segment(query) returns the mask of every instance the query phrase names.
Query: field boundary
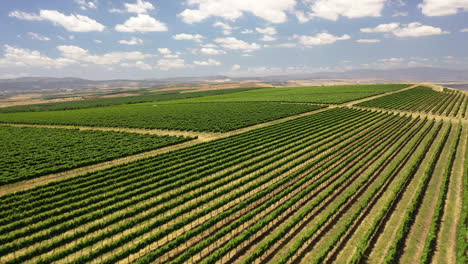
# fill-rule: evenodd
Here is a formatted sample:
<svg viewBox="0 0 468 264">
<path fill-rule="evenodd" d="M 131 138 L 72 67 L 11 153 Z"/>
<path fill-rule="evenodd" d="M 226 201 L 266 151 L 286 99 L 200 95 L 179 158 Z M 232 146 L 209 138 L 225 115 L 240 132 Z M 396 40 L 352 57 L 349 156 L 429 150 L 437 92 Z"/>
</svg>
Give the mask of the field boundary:
<svg viewBox="0 0 468 264">
<path fill-rule="evenodd" d="M 83 167 L 59 173 L 56 173 L 14 183 L 5 185 L 0 187 L 0 196 L 19 191 L 23 191 L 52 182 L 63 180 L 87 173 L 93 172 L 109 168 L 116 165 L 119 165 L 165 153 L 171 151 L 201 143 L 244 133 L 253 130 L 281 123 L 298 118 L 322 112 L 341 107 L 356 108 L 374 111 L 408 114 L 414 116 L 427 116 L 432 117 L 431 115 L 401 111 L 397 111 L 375 108 L 356 107 L 355 104 L 392 94 L 412 89 L 423 84 L 418 83 L 409 86 L 405 88 L 376 95 L 340 104 L 330 104 L 328 107 L 266 122 L 226 132 L 218 133 L 190 131 L 173 130 L 153 129 L 122 128 L 118 127 L 102 127 L 80 126 L 58 125 L 17 124 L 6 123 L 0 124 L 5 126 L 24 127 L 53 128 L 106 131 L 123 132 L 156 135 L 197 137 L 197 139 L 174 145 L 113 160 Z M 453 118 L 446 119 L 461 121 L 468 123 L 468 120 Z M 433 116 L 439 118 L 445 118 L 440 116 Z"/>
</svg>

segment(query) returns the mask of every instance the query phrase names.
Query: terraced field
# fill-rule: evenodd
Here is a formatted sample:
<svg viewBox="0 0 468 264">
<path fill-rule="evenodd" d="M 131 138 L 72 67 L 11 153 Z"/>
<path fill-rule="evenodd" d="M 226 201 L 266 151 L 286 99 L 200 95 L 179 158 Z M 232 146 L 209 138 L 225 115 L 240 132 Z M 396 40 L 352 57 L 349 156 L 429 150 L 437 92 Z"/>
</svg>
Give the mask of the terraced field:
<svg viewBox="0 0 468 264">
<path fill-rule="evenodd" d="M 432 115 L 360 109 L 351 103 L 325 108 L 310 108 L 312 112 L 250 130 L 222 133 L 215 139 L 154 156 L 96 171 L 22 191 L 0 196 L 0 263 L 290 263 L 463 263 L 466 246 L 465 236 L 466 206 L 468 123 L 459 115 L 434 119 Z M 419 89 L 414 88 L 373 99 L 389 97 Z M 290 107 L 302 104 L 277 104 Z"/>
</svg>

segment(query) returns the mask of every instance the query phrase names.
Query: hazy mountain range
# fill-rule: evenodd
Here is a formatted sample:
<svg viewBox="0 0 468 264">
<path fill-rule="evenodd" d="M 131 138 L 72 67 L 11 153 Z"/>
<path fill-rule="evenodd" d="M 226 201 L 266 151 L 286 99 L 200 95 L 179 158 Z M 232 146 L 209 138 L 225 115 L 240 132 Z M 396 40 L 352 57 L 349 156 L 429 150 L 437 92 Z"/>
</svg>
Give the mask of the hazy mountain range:
<svg viewBox="0 0 468 264">
<path fill-rule="evenodd" d="M 417 68 L 382 70 L 354 70 L 342 72 L 320 72 L 308 74 L 296 74 L 269 76 L 249 77 L 233 77 L 221 75 L 198 77 L 184 77 L 157 79 L 135 80 L 108 80 L 96 81 L 70 77 L 66 78 L 32 77 L 26 77 L 11 79 L 0 79 L 0 92 L 27 90 L 31 91 L 38 90 L 55 90 L 59 89 L 74 90 L 88 89 L 113 88 L 126 88 L 147 87 L 182 84 L 192 84 L 221 81 L 238 82 L 249 80 L 254 80 L 264 82 L 285 82 L 289 80 L 346 79 L 378 79 L 380 83 L 385 81 L 394 82 L 463 82 L 468 81 L 468 71 L 436 68 L 431 68 Z"/>
</svg>

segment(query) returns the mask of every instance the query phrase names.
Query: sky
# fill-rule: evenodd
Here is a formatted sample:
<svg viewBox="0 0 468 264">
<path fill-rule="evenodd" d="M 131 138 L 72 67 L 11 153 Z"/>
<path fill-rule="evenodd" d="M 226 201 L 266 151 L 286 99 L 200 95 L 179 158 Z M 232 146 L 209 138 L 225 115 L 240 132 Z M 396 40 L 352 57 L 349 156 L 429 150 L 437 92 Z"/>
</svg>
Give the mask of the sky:
<svg viewBox="0 0 468 264">
<path fill-rule="evenodd" d="M 259 76 L 310 73 L 324 71 L 343 71 L 357 69 L 386 69 L 424 66 L 468 70 L 468 0 L 218 0 L 126 0 L 122 1 L 96 0 L 3 0 L 0 9 L 0 78 L 13 78 L 29 76 L 56 77 L 75 77 L 98 80 L 107 79 L 147 79 L 186 76 L 206 76 L 217 75 L 240 76 Z"/>
</svg>

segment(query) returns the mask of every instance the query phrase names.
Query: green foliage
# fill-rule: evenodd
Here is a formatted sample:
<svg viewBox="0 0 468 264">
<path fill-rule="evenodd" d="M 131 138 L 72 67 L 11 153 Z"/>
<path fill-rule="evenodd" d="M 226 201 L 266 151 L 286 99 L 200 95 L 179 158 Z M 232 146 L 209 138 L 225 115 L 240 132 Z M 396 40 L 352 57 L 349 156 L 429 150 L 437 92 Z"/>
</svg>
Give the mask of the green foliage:
<svg viewBox="0 0 468 264">
<path fill-rule="evenodd" d="M 254 89 L 260 89 L 258 88 L 237 88 L 233 89 L 213 90 L 208 91 L 190 92 L 170 92 L 162 93 L 164 92 L 149 93 L 136 96 L 105 98 L 98 98 L 81 100 L 64 102 L 50 103 L 16 106 L 0 108 L 0 113 L 27 112 L 50 111 L 68 110 L 111 106 L 116 105 L 132 104 L 148 102 L 152 102 L 172 100 L 198 97 L 216 95 L 232 93 Z"/>
<path fill-rule="evenodd" d="M 236 102 L 253 101 L 284 102 L 299 102 L 314 103 L 337 104 L 359 99 L 387 92 L 402 89 L 408 86 L 408 84 L 378 84 L 376 85 L 348 85 L 326 86 L 300 87 L 290 87 L 268 88 L 252 90 L 228 94 L 202 97 L 166 102 L 169 103 L 194 102 Z"/>
<path fill-rule="evenodd" d="M 367 101 L 358 104 L 358 106 L 383 108 L 388 109 L 393 109 L 428 113 L 451 116 L 456 116 L 461 113 L 464 117 L 465 108 L 463 106 L 464 97 L 467 97 L 463 93 L 450 90 L 451 91 L 438 92 L 429 87 L 419 86 L 419 87 Z"/>
<path fill-rule="evenodd" d="M 0 160 L 1 167 L 0 176 L 0 184 L 4 184 L 67 170 L 145 151 L 189 140 L 186 138 L 163 136 L 153 136 L 130 133 L 91 131 L 84 131 L 65 129 L 33 128 L 24 128 L 0 126 L 0 147 L 1 151 Z"/>
<path fill-rule="evenodd" d="M 197 104 L 139 104 L 72 110 L 45 112 L 35 112 L 0 114 L 0 123 L 22 123 L 45 124 L 76 125 L 92 126 L 121 127 L 170 129 L 204 131 L 212 131 L 216 132 L 227 131 L 292 115 L 319 109 L 324 106 L 296 104 L 261 103 L 201 103 Z"/>
</svg>

